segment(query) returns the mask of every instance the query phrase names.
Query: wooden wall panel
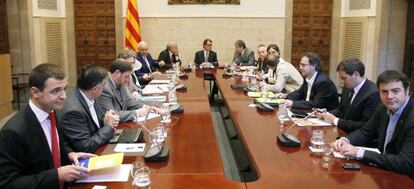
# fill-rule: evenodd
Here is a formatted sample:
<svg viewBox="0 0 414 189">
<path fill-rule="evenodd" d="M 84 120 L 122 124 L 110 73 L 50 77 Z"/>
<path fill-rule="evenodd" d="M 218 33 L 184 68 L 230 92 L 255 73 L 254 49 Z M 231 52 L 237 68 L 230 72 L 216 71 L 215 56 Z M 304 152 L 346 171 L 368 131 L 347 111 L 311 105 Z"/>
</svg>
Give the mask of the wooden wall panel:
<svg viewBox="0 0 414 189">
<path fill-rule="evenodd" d="M 8 54 L 9 52 L 9 47 L 8 32 L 8 28 L 7 13 L 7 9 L 6 0 L 0 0 L 0 54 Z"/>
<path fill-rule="evenodd" d="M 407 0 L 408 2 L 407 18 L 406 37 L 406 44 L 405 53 L 404 64 L 404 68 L 403 70 L 406 75 L 411 78 L 411 93 L 414 97 L 414 1 L 410 0 Z"/>
</svg>

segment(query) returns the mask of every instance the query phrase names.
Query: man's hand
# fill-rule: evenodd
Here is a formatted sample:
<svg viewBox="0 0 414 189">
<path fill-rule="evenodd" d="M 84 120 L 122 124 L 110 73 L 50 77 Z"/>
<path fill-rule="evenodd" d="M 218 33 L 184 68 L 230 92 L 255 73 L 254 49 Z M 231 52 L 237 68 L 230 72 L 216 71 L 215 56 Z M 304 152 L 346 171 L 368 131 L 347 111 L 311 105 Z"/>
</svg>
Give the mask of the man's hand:
<svg viewBox="0 0 414 189">
<path fill-rule="evenodd" d="M 119 122 L 119 116 L 115 111 L 111 110 L 110 110 L 105 113 L 104 121 L 104 125 L 108 125 L 112 127 L 114 129 L 118 126 Z"/>
<path fill-rule="evenodd" d="M 317 113 L 316 116 L 321 119 L 322 119 L 326 122 L 332 124 L 334 123 L 334 119 L 337 117 L 332 114 L 327 112 L 325 113 Z"/>
<path fill-rule="evenodd" d="M 282 99 L 286 99 L 288 95 L 289 94 L 281 93 L 276 93 L 275 96 L 275 98 Z"/>
<path fill-rule="evenodd" d="M 357 152 L 358 152 L 358 148 L 350 144 L 346 144 L 342 146 L 339 150 L 339 152 L 345 156 L 345 157 L 352 158 L 356 158 Z"/>
<path fill-rule="evenodd" d="M 162 59 L 160 62 L 159 60 L 159 65 L 162 66 L 166 65 L 165 64 L 165 63 Z"/>
<path fill-rule="evenodd" d="M 84 167 L 79 166 L 75 165 L 66 165 L 68 166 L 64 166 L 60 167 L 57 169 L 59 181 L 66 182 L 71 182 L 75 180 L 89 175 L 86 174 L 90 173 L 90 170 Z"/>
<path fill-rule="evenodd" d="M 209 62 L 202 62 L 204 63 L 200 64 L 200 67 L 204 67 L 208 68 L 212 66 L 213 65 Z"/>
<path fill-rule="evenodd" d="M 341 138 L 337 140 L 336 140 L 333 145 L 334 149 L 334 151 L 342 152 L 341 151 L 342 147 L 349 144 L 349 143 L 348 141 Z"/>
<path fill-rule="evenodd" d="M 285 106 L 289 108 L 290 107 L 293 105 L 293 101 L 291 100 L 285 100 L 283 103 Z"/>
<path fill-rule="evenodd" d="M 76 165 L 80 164 L 79 163 L 79 159 L 82 158 L 88 158 L 97 156 L 97 155 L 89 153 L 77 152 L 70 152 L 68 155 L 69 160 L 73 162 Z"/>
<path fill-rule="evenodd" d="M 143 79 L 147 80 L 151 79 L 151 75 L 150 75 L 146 73 L 146 74 L 143 75 Z"/>
</svg>

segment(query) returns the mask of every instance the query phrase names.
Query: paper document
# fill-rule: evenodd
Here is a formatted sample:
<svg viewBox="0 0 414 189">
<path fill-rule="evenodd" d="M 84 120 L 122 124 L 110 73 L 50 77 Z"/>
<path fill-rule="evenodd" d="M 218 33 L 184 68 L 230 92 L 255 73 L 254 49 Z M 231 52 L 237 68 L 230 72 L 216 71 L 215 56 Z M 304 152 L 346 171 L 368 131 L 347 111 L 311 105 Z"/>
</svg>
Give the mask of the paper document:
<svg viewBox="0 0 414 189">
<path fill-rule="evenodd" d="M 166 100 L 166 96 L 142 96 L 140 100 L 146 102 L 150 101 L 165 102 Z"/>
<path fill-rule="evenodd" d="M 252 98 L 257 98 L 261 97 L 261 92 L 248 92 L 247 95 Z M 272 98 L 276 96 L 275 95 L 273 92 L 267 92 L 267 96 L 268 98 Z"/>
<path fill-rule="evenodd" d="M 148 120 L 161 116 L 159 114 L 155 113 L 149 113 L 148 118 Z M 138 123 L 139 122 L 141 122 L 145 121 L 145 116 L 141 116 L 137 118 Z"/>
<path fill-rule="evenodd" d="M 145 148 L 146 143 L 118 143 L 114 149 L 115 152 L 143 152 Z"/>
<path fill-rule="evenodd" d="M 331 126 L 333 125 L 317 118 L 310 118 L 306 119 L 302 118 L 292 118 L 292 122 L 293 121 L 299 126 Z"/>
<path fill-rule="evenodd" d="M 143 94 L 145 95 L 152 94 L 167 93 L 169 91 L 168 86 L 168 85 L 163 84 L 161 85 L 147 85 L 142 91 Z"/>
<path fill-rule="evenodd" d="M 268 98 L 267 97 L 266 102 L 263 102 L 266 100 L 262 98 L 257 98 L 256 101 L 261 103 L 274 104 L 279 104 L 284 102 L 286 100 L 284 99 Z"/>
<path fill-rule="evenodd" d="M 153 80 L 149 83 L 152 84 L 167 84 L 171 81 L 169 80 Z"/>
<path fill-rule="evenodd" d="M 372 151 L 377 153 L 380 154 L 381 152 L 376 148 L 363 147 L 357 146 L 357 148 L 362 149 L 368 151 Z M 340 153 L 341 152 L 334 151 L 333 154 L 335 158 L 342 159 L 347 158 Z"/>
<path fill-rule="evenodd" d="M 127 182 L 129 178 L 130 172 L 132 165 L 130 164 L 123 164 L 116 167 L 115 167 L 104 169 L 99 170 L 91 172 L 88 177 L 76 180 L 76 183 L 83 183 L 104 182 Z"/>
<path fill-rule="evenodd" d="M 123 160 L 124 154 L 122 153 L 113 153 L 115 154 L 111 154 L 93 157 L 84 159 L 80 159 L 79 162 L 80 166 L 87 168 L 91 170 L 104 169 L 104 168 L 113 167 L 121 165 Z"/>
</svg>

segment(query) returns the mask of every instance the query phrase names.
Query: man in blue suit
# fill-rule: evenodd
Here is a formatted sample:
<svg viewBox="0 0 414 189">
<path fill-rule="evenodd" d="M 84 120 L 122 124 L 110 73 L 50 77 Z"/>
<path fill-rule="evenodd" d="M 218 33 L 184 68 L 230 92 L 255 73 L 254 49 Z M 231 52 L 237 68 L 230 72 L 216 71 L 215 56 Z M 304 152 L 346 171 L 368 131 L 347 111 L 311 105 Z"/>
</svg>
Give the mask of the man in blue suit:
<svg viewBox="0 0 414 189">
<path fill-rule="evenodd" d="M 152 78 L 152 74 L 158 73 L 160 73 L 156 70 L 165 64 L 164 62 L 160 63 L 156 62 L 152 57 L 150 53 L 148 53 L 148 45 L 145 41 L 141 41 L 138 45 L 139 50 L 138 51 L 137 58 L 136 58 L 142 65 L 141 69 L 140 69 L 134 72 L 138 77 L 140 84 L 147 84 Z"/>
</svg>

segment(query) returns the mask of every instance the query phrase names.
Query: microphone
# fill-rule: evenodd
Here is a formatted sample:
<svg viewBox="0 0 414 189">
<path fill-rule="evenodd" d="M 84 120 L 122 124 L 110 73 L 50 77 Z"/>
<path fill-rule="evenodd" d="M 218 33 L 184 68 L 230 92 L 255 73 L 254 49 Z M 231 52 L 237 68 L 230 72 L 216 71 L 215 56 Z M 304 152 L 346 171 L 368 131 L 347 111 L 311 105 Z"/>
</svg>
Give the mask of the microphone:
<svg viewBox="0 0 414 189">
<path fill-rule="evenodd" d="M 168 159 L 169 153 L 169 148 L 161 144 L 155 139 L 153 141 L 153 139 L 155 136 L 146 126 L 149 114 L 151 112 L 152 108 L 150 105 L 150 109 L 147 112 L 145 116 L 144 123 L 137 121 L 137 119 L 135 119 L 137 123 L 141 125 L 148 133 L 148 138 L 150 142 L 150 146 L 144 156 L 144 160 L 147 162 L 164 162 Z"/>
<path fill-rule="evenodd" d="M 297 125 L 297 124 L 295 121 L 294 124 L 289 127 L 287 131 L 282 133 L 277 136 L 277 143 L 281 144 L 282 146 L 289 147 L 300 147 L 301 143 L 299 139 L 295 136 L 291 134 L 290 133 L 291 129 Z M 303 119 L 307 119 L 311 117 L 316 115 L 316 113 L 322 111 L 319 109 L 314 109 L 310 114 L 303 118 Z M 288 116 L 290 120 L 292 120 L 291 116 Z"/>
</svg>

